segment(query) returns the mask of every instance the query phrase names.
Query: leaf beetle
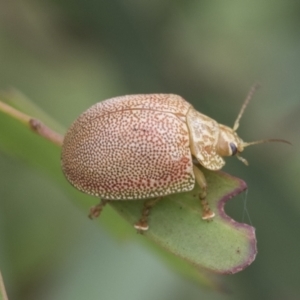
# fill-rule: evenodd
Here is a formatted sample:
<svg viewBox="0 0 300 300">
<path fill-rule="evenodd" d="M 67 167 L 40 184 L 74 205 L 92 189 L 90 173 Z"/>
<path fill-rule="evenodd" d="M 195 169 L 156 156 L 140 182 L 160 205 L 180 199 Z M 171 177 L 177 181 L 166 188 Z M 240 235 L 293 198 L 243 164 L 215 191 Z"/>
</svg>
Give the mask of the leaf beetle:
<svg viewBox="0 0 300 300">
<path fill-rule="evenodd" d="M 225 165 L 224 156 L 235 156 L 247 165 L 246 160 L 239 155 L 249 145 L 273 141 L 287 142 L 283 140 L 262 140 L 246 144 L 236 133 L 240 119 L 257 86 L 256 84 L 250 91 L 241 109 L 233 128 L 220 124 L 213 119 L 195 110 L 193 106 L 181 97 L 173 94 L 151 94 L 129 95 L 112 98 L 96 104 L 80 115 L 71 126 L 64 137 L 61 160 L 63 172 L 70 183 L 81 191 L 94 196 L 100 197 L 101 203 L 91 208 L 90 217 L 98 216 L 107 202 L 119 200 L 131 200 L 146 199 L 140 220 L 133 226 L 140 231 L 148 230 L 148 216 L 151 209 L 162 197 L 171 194 L 191 191 L 197 181 L 202 191 L 199 197 L 203 210 L 202 219 L 211 220 L 215 215 L 206 201 L 207 189 L 206 179 L 197 165 L 193 163 L 193 158 L 204 168 L 214 171 L 220 170 Z"/>
</svg>

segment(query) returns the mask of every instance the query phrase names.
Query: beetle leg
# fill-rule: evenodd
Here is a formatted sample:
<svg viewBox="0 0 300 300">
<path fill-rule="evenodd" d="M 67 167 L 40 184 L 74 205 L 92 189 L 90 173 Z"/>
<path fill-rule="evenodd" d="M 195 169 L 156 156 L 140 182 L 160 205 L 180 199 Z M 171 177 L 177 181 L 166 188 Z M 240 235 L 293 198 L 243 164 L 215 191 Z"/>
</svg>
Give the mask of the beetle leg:
<svg viewBox="0 0 300 300">
<path fill-rule="evenodd" d="M 161 197 L 160 197 L 144 201 L 143 211 L 142 209 L 142 215 L 138 222 L 135 223 L 134 228 L 135 228 L 139 231 L 137 232 L 142 232 L 148 230 L 149 227 L 148 222 L 148 217 L 153 206 L 160 200 L 161 200 Z"/>
<path fill-rule="evenodd" d="M 205 220 L 211 220 L 215 215 L 215 214 L 210 208 L 208 203 L 206 199 L 207 193 L 207 183 L 205 177 L 203 173 L 200 169 L 195 166 L 193 166 L 193 169 L 196 180 L 199 186 L 201 187 L 202 191 L 199 195 L 201 205 L 202 205 L 203 210 L 202 215 L 202 219 Z"/>
<path fill-rule="evenodd" d="M 90 210 L 88 217 L 91 219 L 98 218 L 101 213 L 104 207 L 109 201 L 110 200 L 107 200 L 101 199 L 99 204 L 96 205 L 91 207 Z"/>
</svg>

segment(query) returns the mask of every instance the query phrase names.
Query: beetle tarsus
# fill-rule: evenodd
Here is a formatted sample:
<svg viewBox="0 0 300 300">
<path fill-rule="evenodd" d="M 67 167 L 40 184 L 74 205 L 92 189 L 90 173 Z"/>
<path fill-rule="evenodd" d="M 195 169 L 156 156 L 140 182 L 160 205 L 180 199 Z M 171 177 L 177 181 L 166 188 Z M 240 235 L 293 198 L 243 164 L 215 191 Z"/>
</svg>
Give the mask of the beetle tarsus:
<svg viewBox="0 0 300 300">
<path fill-rule="evenodd" d="M 213 211 L 209 210 L 210 211 L 204 211 L 202 215 L 202 219 L 207 221 L 211 221 L 215 216 L 215 213 Z"/>
<path fill-rule="evenodd" d="M 211 210 L 207 201 L 206 198 L 201 198 L 201 195 L 200 198 L 201 205 L 203 209 L 202 215 L 202 219 L 205 220 L 209 221 L 213 219 L 215 215 L 215 213 Z"/>
<path fill-rule="evenodd" d="M 138 233 L 142 234 L 143 232 L 148 230 L 149 229 L 149 225 L 146 222 L 138 221 L 134 226 L 135 229 L 137 229 L 137 233 Z"/>
<path fill-rule="evenodd" d="M 156 203 L 161 200 L 161 196 L 157 198 L 151 199 L 144 202 L 143 210 L 142 211 L 142 215 L 139 221 L 135 223 L 134 228 L 136 228 L 137 229 L 139 233 L 141 233 L 149 229 L 148 221 L 148 217 L 150 213 L 151 210 Z"/>
<path fill-rule="evenodd" d="M 90 210 L 88 217 L 91 219 L 94 219 L 99 217 L 104 207 L 108 202 L 108 200 L 101 200 L 99 204 L 96 205 L 91 207 Z"/>
</svg>

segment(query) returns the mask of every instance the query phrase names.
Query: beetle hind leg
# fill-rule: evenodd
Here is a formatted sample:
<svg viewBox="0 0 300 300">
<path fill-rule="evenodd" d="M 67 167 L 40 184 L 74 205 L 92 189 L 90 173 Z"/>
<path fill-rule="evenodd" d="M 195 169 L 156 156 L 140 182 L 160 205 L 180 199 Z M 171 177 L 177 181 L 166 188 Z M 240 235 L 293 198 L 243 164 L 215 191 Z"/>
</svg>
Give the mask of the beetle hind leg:
<svg viewBox="0 0 300 300">
<path fill-rule="evenodd" d="M 193 166 L 193 169 L 196 180 L 202 191 L 199 195 L 200 202 L 203 210 L 202 215 L 202 219 L 205 220 L 211 220 L 215 215 L 215 214 L 210 208 L 208 203 L 206 199 L 207 193 L 207 183 L 204 175 L 200 169 L 195 166 Z"/>
<path fill-rule="evenodd" d="M 88 217 L 91 219 L 95 219 L 95 218 L 99 217 L 104 207 L 109 201 L 110 200 L 107 200 L 101 199 L 99 204 L 96 205 L 91 207 L 90 210 Z"/>
<path fill-rule="evenodd" d="M 155 204 L 161 200 L 161 197 L 157 198 L 156 198 L 148 200 L 145 201 L 144 204 L 141 217 L 138 222 L 137 221 L 134 225 L 134 228 L 138 230 L 140 233 L 149 229 L 148 220 L 149 215 L 151 210 Z"/>
</svg>

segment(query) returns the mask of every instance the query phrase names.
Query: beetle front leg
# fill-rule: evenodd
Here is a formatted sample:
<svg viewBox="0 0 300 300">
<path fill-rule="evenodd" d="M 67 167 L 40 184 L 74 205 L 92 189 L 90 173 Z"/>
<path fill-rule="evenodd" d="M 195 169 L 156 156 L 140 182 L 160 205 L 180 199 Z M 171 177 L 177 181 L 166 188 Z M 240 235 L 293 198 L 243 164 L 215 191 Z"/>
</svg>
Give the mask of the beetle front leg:
<svg viewBox="0 0 300 300">
<path fill-rule="evenodd" d="M 206 199 L 207 193 L 207 183 L 204 175 L 202 171 L 194 165 L 193 168 L 194 173 L 196 180 L 202 191 L 199 195 L 200 201 L 201 204 L 203 209 L 202 218 L 204 220 L 211 220 L 215 215 L 215 214 L 210 208 L 208 203 Z"/>
<path fill-rule="evenodd" d="M 110 200 L 105 200 L 101 199 L 99 204 L 96 205 L 91 207 L 90 210 L 88 217 L 91 219 L 98 218 L 101 213 L 104 207 L 109 201 Z"/>
<path fill-rule="evenodd" d="M 149 228 L 148 221 L 148 217 L 150 213 L 151 210 L 156 203 L 161 200 L 161 197 L 157 198 L 153 198 L 155 199 L 146 200 L 144 203 L 144 206 L 142 211 L 142 215 L 138 222 L 135 223 L 134 228 L 138 230 L 138 232 L 142 232 L 148 230 Z"/>
</svg>

